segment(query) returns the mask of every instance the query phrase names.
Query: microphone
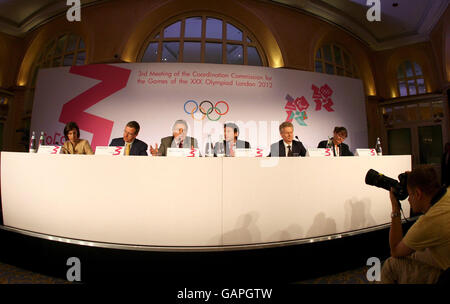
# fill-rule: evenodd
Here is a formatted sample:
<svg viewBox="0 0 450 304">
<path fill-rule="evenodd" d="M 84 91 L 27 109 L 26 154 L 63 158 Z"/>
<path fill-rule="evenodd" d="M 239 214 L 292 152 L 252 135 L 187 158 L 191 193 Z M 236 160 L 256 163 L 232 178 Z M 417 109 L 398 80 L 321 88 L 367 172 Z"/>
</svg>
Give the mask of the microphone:
<svg viewBox="0 0 450 304">
<path fill-rule="evenodd" d="M 298 139 L 296 140 L 300 142 L 299 138 L 297 137 L 299 136 L 295 136 L 296 139 Z"/>
<path fill-rule="evenodd" d="M 331 137 L 328 137 L 327 146 L 325 147 L 330 148 L 332 147 L 332 142 Z"/>
</svg>

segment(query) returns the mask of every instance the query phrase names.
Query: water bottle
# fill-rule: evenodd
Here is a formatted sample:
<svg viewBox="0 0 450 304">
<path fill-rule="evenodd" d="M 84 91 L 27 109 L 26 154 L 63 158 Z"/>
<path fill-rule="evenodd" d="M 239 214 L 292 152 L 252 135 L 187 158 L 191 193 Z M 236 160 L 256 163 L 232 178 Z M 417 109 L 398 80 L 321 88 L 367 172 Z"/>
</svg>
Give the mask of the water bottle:
<svg viewBox="0 0 450 304">
<path fill-rule="evenodd" d="M 35 133 L 33 130 L 32 135 L 30 142 L 29 149 L 29 153 L 36 153 L 36 138 Z"/>
<path fill-rule="evenodd" d="M 224 157 L 225 153 L 225 149 L 223 141 L 223 136 L 221 136 L 219 142 L 217 143 L 218 147 L 218 148 L 216 153 L 217 157 Z"/>
<path fill-rule="evenodd" d="M 211 136 L 209 133 L 208 138 L 205 148 L 205 157 L 212 157 L 213 155 L 213 146 L 211 138 Z"/>
<path fill-rule="evenodd" d="M 230 150 L 230 155 L 228 156 L 233 157 L 235 157 L 236 149 L 236 143 L 234 142 L 232 143 L 232 147 L 233 155 Z"/>
<path fill-rule="evenodd" d="M 381 138 L 377 137 L 376 145 L 375 148 L 377 155 L 378 156 L 382 156 L 382 149 L 380 139 Z"/>
<path fill-rule="evenodd" d="M 44 133 L 42 130 L 41 133 L 39 141 L 39 146 L 41 146 L 45 145 L 44 134 Z"/>
</svg>

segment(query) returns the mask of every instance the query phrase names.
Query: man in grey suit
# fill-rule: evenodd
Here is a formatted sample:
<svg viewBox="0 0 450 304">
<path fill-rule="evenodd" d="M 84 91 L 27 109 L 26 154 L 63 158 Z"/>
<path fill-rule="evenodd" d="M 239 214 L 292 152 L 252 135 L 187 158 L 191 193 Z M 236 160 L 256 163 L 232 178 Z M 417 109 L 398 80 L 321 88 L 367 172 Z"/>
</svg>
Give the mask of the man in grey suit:
<svg viewBox="0 0 450 304">
<path fill-rule="evenodd" d="M 235 157 L 235 148 L 241 148 L 250 149 L 250 143 L 246 141 L 240 140 L 238 139 L 239 133 L 239 128 L 236 123 L 230 122 L 224 123 L 224 139 L 222 143 L 224 148 L 224 155 L 230 157 Z M 219 146 L 220 142 L 217 142 L 214 147 L 214 154 L 216 157 L 219 153 Z"/>
<path fill-rule="evenodd" d="M 185 120 L 176 120 L 172 128 L 173 135 L 171 136 L 165 137 L 161 139 L 160 147 L 156 144 L 154 148 L 150 145 L 150 151 L 153 156 L 167 156 L 167 148 L 198 148 L 198 143 L 196 139 L 192 137 L 186 136 L 188 130 L 188 126 Z"/>
</svg>

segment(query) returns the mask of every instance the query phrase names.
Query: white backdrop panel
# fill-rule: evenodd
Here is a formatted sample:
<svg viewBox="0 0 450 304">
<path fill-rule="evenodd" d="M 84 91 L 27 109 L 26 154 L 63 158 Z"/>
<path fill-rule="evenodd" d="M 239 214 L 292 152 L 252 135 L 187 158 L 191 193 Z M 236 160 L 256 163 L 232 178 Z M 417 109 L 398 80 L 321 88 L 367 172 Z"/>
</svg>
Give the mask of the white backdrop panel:
<svg viewBox="0 0 450 304">
<path fill-rule="evenodd" d="M 298 102 L 303 96 L 309 105 L 306 109 L 298 105 L 291 118 L 295 128 L 295 133 L 307 147 L 317 147 L 318 142 L 330 136 L 335 126 L 346 126 L 350 134 L 346 141 L 352 150 L 367 146 L 367 127 L 364 92 L 361 80 L 319 73 L 282 69 L 233 65 L 165 63 L 135 63 L 130 64 L 94 65 L 41 69 L 38 78 L 33 110 L 31 129 L 37 132 L 45 131 L 48 144 L 61 143 L 64 125 L 69 121 L 77 121 L 81 130 L 81 137 L 90 140 L 93 146 L 108 144 L 112 138 L 122 136 L 124 126 L 128 121 L 135 120 L 142 124 L 139 138 L 150 144 L 159 143 L 160 138 L 170 135 L 173 122 L 178 119 L 185 119 L 190 127 L 189 133 L 198 139 L 202 147 L 207 134 L 211 133 L 214 140 L 218 140 L 223 131 L 223 122 L 236 120 L 241 129 L 241 138 L 248 140 L 253 147 L 266 148 L 279 139 L 278 124 L 288 119 L 287 101 L 288 95 Z M 210 120 L 198 111 L 192 116 L 185 112 L 184 104 L 190 99 L 200 104 L 204 99 L 212 102 L 225 101 L 230 110 L 222 117 L 213 111 Z M 334 103 L 327 110 L 318 100 Z M 187 103 L 186 111 L 195 110 L 194 103 Z M 217 106 L 223 114 L 227 108 L 223 103 Z M 242 86 L 241 83 L 250 83 L 255 86 Z M 110 121 L 112 125 L 108 126 L 104 121 Z M 320 90 L 315 92 L 313 85 Z M 205 110 L 210 107 L 205 103 Z"/>
</svg>

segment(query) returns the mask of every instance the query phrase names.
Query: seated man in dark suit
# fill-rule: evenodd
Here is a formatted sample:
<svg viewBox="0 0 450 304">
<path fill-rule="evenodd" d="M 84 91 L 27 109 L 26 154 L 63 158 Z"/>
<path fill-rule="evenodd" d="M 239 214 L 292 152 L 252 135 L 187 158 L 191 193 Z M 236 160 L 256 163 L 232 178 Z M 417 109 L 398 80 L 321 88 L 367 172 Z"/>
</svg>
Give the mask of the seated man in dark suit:
<svg viewBox="0 0 450 304">
<path fill-rule="evenodd" d="M 346 139 L 348 134 L 346 128 L 344 127 L 335 127 L 333 133 L 333 137 L 328 141 L 326 140 L 321 141 L 318 145 L 318 148 L 327 148 L 327 145 L 330 140 L 330 142 L 331 146 L 332 144 L 334 156 L 353 156 L 353 154 L 349 149 L 348 145 L 347 145 L 343 143 L 345 139 Z"/>
<path fill-rule="evenodd" d="M 144 142 L 136 138 L 139 132 L 140 128 L 139 124 L 135 121 L 131 121 L 127 123 L 124 131 L 123 138 L 115 138 L 111 141 L 110 146 L 125 146 L 125 155 L 148 155 L 147 153 L 148 145 Z"/>
<path fill-rule="evenodd" d="M 224 136 L 225 138 L 223 142 L 224 152 L 225 156 L 235 157 L 235 148 L 245 148 L 250 149 L 250 144 L 246 141 L 238 140 L 239 132 L 239 127 L 235 123 L 229 122 L 224 124 Z M 219 149 L 219 142 L 217 142 L 214 147 L 214 155 L 217 156 Z"/>
<path fill-rule="evenodd" d="M 192 137 L 186 136 L 188 130 L 188 126 L 186 120 L 177 120 L 174 124 L 172 128 L 173 135 L 166 137 L 162 138 L 160 146 L 156 144 L 154 149 L 151 145 L 150 147 L 150 151 L 153 156 L 167 156 L 167 148 L 198 148 L 198 144 L 197 139 Z"/>
<path fill-rule="evenodd" d="M 280 134 L 282 138 L 280 141 L 271 145 L 271 149 L 269 157 L 287 157 L 300 156 L 304 157 L 306 154 L 306 150 L 303 144 L 299 141 L 293 141 L 294 135 L 294 130 L 292 122 L 283 122 L 279 127 Z"/>
</svg>

